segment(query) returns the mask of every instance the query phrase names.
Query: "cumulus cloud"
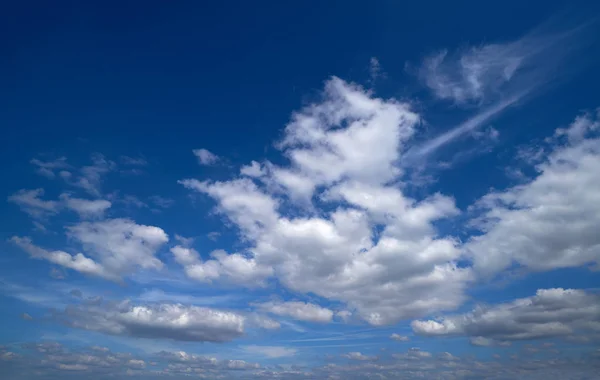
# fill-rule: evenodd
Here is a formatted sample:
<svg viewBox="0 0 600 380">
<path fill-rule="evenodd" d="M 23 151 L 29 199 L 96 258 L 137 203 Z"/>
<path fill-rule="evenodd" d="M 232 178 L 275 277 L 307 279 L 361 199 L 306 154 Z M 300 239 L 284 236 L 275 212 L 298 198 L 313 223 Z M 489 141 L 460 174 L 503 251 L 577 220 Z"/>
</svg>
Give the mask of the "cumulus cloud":
<svg viewBox="0 0 600 380">
<path fill-rule="evenodd" d="M 302 321 L 324 323 L 331 322 L 334 314 L 332 310 L 314 304 L 296 301 L 290 301 L 286 302 L 269 302 L 257 305 L 260 309 L 273 314 L 281 316 L 287 316 Z"/>
<path fill-rule="evenodd" d="M 234 283 L 246 285 L 250 287 L 257 287 L 264 286 L 264 280 L 273 274 L 272 268 L 258 265 L 255 259 L 245 257 L 237 253 L 229 254 L 222 250 L 213 251 L 211 254 L 212 259 L 203 262 L 198 252 L 194 249 L 179 245 L 170 249 L 175 258 L 176 262 L 182 265 L 187 276 L 192 279 L 203 282 L 210 282 L 221 279 Z"/>
<path fill-rule="evenodd" d="M 33 258 L 46 260 L 52 263 L 86 274 L 102 277 L 111 280 L 119 280 L 113 273 L 106 271 L 104 267 L 95 261 L 85 256 L 81 253 L 73 255 L 63 251 L 48 251 L 33 244 L 30 238 L 24 237 L 18 237 L 16 236 L 11 238 L 11 241 L 25 251 Z"/>
<path fill-rule="evenodd" d="M 98 199 L 96 200 L 90 200 L 78 198 L 74 198 L 67 194 L 62 194 L 60 198 L 66 207 L 74 211 L 82 218 L 98 218 L 103 216 L 105 211 L 112 206 L 110 201 Z"/>
<path fill-rule="evenodd" d="M 600 140 L 597 133 L 600 129 L 598 120 L 588 114 L 577 118 L 569 127 L 556 130 L 556 140 L 548 148 L 546 159 L 535 166 L 538 175 L 528 182 L 500 191 L 491 192 L 480 199 L 473 209 L 478 215 L 472 224 L 482 232 L 468 241 L 465 248 L 474 259 L 474 268 L 483 275 L 490 275 L 509 267 L 515 262 L 532 270 L 539 271 L 593 264 L 600 265 L 600 236 L 597 232 L 597 227 L 600 223 L 600 204 L 597 190 L 600 186 Z"/>
<path fill-rule="evenodd" d="M 73 255 L 63 251 L 49 251 L 34 245 L 28 237 L 14 237 L 10 240 L 20 247 L 34 258 L 43 259 L 70 269 L 116 281 L 120 280 L 123 275 L 131 273 L 137 268 L 150 269 L 161 269 L 163 264 L 155 255 L 158 249 L 168 241 L 168 236 L 162 229 L 153 226 L 139 225 L 128 219 L 111 219 L 95 222 L 84 222 L 67 227 L 67 232 L 70 237 L 82 244 L 83 250 L 89 257 L 81 253 Z"/>
<path fill-rule="evenodd" d="M 197 158 L 200 165 L 209 166 L 214 164 L 218 162 L 219 161 L 219 157 L 211 152 L 205 149 L 195 149 L 194 148 L 193 153 Z"/>
<path fill-rule="evenodd" d="M 469 313 L 444 317 L 437 320 L 418 320 L 411 323 L 414 332 L 421 335 L 432 336 L 455 336 L 460 335 L 472 337 L 471 343 L 475 345 L 486 346 L 498 344 L 502 345 L 502 341 L 509 341 L 558 337 L 567 337 L 580 334 L 600 332 L 600 298 L 598 294 L 585 292 L 581 290 L 556 288 L 538 290 L 535 296 L 518 299 L 511 302 L 490 306 L 479 306 Z"/>
<path fill-rule="evenodd" d="M 452 198 L 439 194 L 418 200 L 406 196 L 401 189 L 402 169 L 398 164 L 406 143 L 414 134 L 418 117 L 406 104 L 377 98 L 358 86 L 335 78 L 326 83 L 323 99 L 293 114 L 278 147 L 289 160 L 289 166 L 269 165 L 270 169 L 261 179 L 260 185 L 247 177 L 218 182 L 189 179 L 179 181 L 185 187 L 208 195 L 217 201 L 217 210 L 238 227 L 242 238 L 248 245 L 249 260 L 255 260 L 257 267 L 271 268 L 281 284 L 296 292 L 311 293 L 333 300 L 345 302 L 363 319 L 374 325 L 393 323 L 401 319 L 456 307 L 465 299 L 464 290 L 471 277 L 470 270 L 456 265 L 461 252 L 455 239 L 438 235 L 434 223 L 438 220 L 454 216 L 458 213 Z M 306 216 L 284 216 L 283 209 L 295 206 L 298 199 L 309 209 L 322 211 Z"/>
<path fill-rule="evenodd" d="M 103 301 L 90 302 L 69 306 L 63 310 L 54 312 L 54 318 L 71 327 L 100 332 L 112 335 L 156 339 L 168 339 L 182 341 L 213 342 L 222 342 L 231 340 L 244 335 L 245 316 L 234 312 L 203 307 L 164 303 L 144 304 L 134 304 L 129 301 L 115 302 Z"/>
</svg>

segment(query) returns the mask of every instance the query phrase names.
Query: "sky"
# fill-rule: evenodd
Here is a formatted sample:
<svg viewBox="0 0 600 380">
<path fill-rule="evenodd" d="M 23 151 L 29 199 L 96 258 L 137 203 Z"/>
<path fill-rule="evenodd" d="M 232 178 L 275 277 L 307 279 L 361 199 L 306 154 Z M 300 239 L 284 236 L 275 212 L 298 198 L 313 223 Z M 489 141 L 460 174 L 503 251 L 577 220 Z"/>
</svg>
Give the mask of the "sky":
<svg viewBox="0 0 600 380">
<path fill-rule="evenodd" d="M 593 379 L 600 371 L 600 191 L 600 5 L 592 1 L 454 1 L 377 1 L 234 2 L 76 1 L 6 3 L 0 12 L 0 122 L 0 372 L 12 379 L 398 379 Z"/>
</svg>

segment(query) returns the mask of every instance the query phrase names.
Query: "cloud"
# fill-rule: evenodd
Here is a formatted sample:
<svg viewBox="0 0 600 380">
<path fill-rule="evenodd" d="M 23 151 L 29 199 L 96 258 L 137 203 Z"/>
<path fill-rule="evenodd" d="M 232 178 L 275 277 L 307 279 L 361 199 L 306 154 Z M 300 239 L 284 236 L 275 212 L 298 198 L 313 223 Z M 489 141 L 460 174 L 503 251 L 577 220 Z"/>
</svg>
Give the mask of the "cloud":
<svg viewBox="0 0 600 380">
<path fill-rule="evenodd" d="M 8 201 L 16 204 L 25 212 L 33 218 L 44 218 L 58 213 L 61 207 L 60 203 L 56 201 L 46 200 L 40 199 L 44 194 L 44 189 L 39 188 L 37 189 L 29 190 L 23 189 L 8 197 Z"/>
<path fill-rule="evenodd" d="M 267 346 L 249 345 L 241 346 L 242 349 L 252 354 L 264 356 L 270 358 L 277 358 L 293 356 L 296 354 L 297 350 L 293 348 L 278 346 Z"/>
<path fill-rule="evenodd" d="M 66 161 L 66 157 L 60 157 L 56 159 L 51 161 L 44 161 L 37 159 L 31 159 L 30 163 L 37 167 L 36 172 L 41 175 L 51 179 L 56 177 L 56 171 L 60 171 L 60 169 L 69 169 L 70 165 Z"/>
<path fill-rule="evenodd" d="M 237 253 L 229 254 L 222 250 L 213 251 L 211 254 L 212 259 L 202 262 L 199 253 L 193 249 L 178 245 L 170 249 L 176 261 L 183 266 L 187 276 L 192 279 L 203 282 L 210 282 L 221 279 L 234 283 L 246 285 L 250 287 L 261 287 L 265 285 L 265 279 L 271 276 L 273 272 L 272 268 L 258 265 L 254 259 L 245 257 Z"/>
<path fill-rule="evenodd" d="M 475 269 L 482 275 L 492 275 L 511 266 L 515 262 L 531 270 L 540 271 L 600 263 L 600 238 L 596 229 L 600 222 L 600 205 L 596 189 L 600 188 L 600 140 L 597 136 L 600 123 L 589 114 L 578 118 L 568 128 L 556 130 L 555 142 L 546 150 L 546 158 L 536 165 L 537 176 L 529 181 L 502 191 L 492 191 L 480 199 L 472 209 L 476 216 L 471 224 L 482 233 L 471 238 L 465 246 L 465 250 L 473 257 Z"/>
<path fill-rule="evenodd" d="M 582 290 L 555 288 L 538 290 L 535 296 L 518 299 L 511 302 L 490 306 L 479 306 L 467 314 L 444 317 L 438 320 L 418 320 L 411 323 L 414 332 L 421 335 L 432 336 L 455 336 L 460 335 L 472 337 L 471 344 L 483 346 L 502 343 L 500 341 L 509 341 L 571 336 L 581 334 L 600 331 L 600 297 L 596 294 L 586 292 Z"/>
<path fill-rule="evenodd" d="M 437 98 L 453 101 L 459 105 L 471 102 L 483 103 L 495 100 L 504 93 L 516 93 L 542 85 L 552 77 L 574 52 L 574 48 L 581 45 L 580 38 L 583 32 L 581 27 L 556 32 L 551 30 L 551 23 L 546 23 L 518 39 L 509 42 L 493 43 L 466 48 L 452 53 L 446 50 L 439 51 L 425 59 L 419 71 L 420 78 Z"/>
<path fill-rule="evenodd" d="M 93 222 L 84 222 L 67 227 L 67 234 L 72 238 L 81 243 L 85 251 L 93 257 L 97 257 L 108 270 L 116 274 L 122 274 L 130 272 L 137 267 L 145 269 L 161 269 L 164 265 L 155 255 L 160 247 L 168 241 L 168 235 L 159 227 L 137 224 L 129 219 L 108 219 L 103 221 Z"/>
<path fill-rule="evenodd" d="M 371 356 L 365 355 L 360 352 L 349 352 L 349 353 L 342 355 L 342 356 L 347 358 L 351 360 L 364 361 L 374 361 L 378 360 L 378 356 Z"/>
<path fill-rule="evenodd" d="M 42 248 L 36 246 L 32 243 L 30 238 L 13 236 L 11 241 L 25 251 L 33 258 L 46 260 L 52 263 L 86 274 L 102 277 L 113 281 L 119 279 L 115 275 L 105 270 L 104 267 L 88 257 L 87 257 L 80 253 L 73 255 L 63 251 L 48 251 Z"/>
<path fill-rule="evenodd" d="M 68 183 L 74 186 L 81 188 L 93 196 L 97 197 L 101 197 L 101 191 L 102 177 L 108 173 L 116 169 L 116 164 L 112 161 L 106 159 L 102 154 L 94 153 L 91 157 L 92 165 L 85 166 L 80 169 L 80 175 L 74 179 L 72 178 L 76 176 L 70 175 L 64 176 Z"/>
<path fill-rule="evenodd" d="M 259 163 L 255 161 L 251 161 L 251 165 L 242 166 L 240 170 L 240 174 L 243 175 L 256 178 L 260 178 L 266 174 L 266 169 Z"/>
<path fill-rule="evenodd" d="M 99 218 L 103 216 L 105 211 L 112 206 L 110 201 L 98 199 L 96 200 L 90 200 L 79 198 L 74 198 L 69 195 L 65 193 L 60 196 L 61 200 L 67 208 L 72 210 L 79 214 L 80 218 L 84 219 L 87 218 Z"/>
<path fill-rule="evenodd" d="M 410 337 L 400 335 L 396 333 L 394 333 L 390 335 L 390 339 L 397 341 L 402 341 L 402 342 L 411 340 L 408 338 Z"/>
<path fill-rule="evenodd" d="M 170 207 L 174 204 L 174 200 L 167 198 L 155 195 L 148 198 L 155 206 L 165 209 Z"/>
<path fill-rule="evenodd" d="M 132 157 L 123 155 L 122 157 L 121 155 L 121 162 L 126 165 L 133 166 L 145 166 L 148 164 L 147 160 L 142 157 Z"/>
<path fill-rule="evenodd" d="M 559 32 L 550 32 L 550 24 L 546 24 L 515 41 L 474 47 L 452 54 L 445 50 L 437 53 L 426 59 L 419 71 L 419 76 L 437 98 L 451 100 L 459 105 L 476 105 L 483 108 L 463 123 L 413 149 L 405 159 L 405 165 L 411 165 L 449 143 L 470 133 L 518 102 L 523 101 L 550 83 L 557 83 L 559 79 L 574 71 L 577 62 L 573 60 L 576 53 L 584 50 L 585 44 L 582 37 L 587 31 L 585 26 Z"/>
<path fill-rule="evenodd" d="M 103 301 L 70 305 L 63 310 L 54 312 L 55 319 L 71 327 L 81 329 L 100 332 L 112 335 L 154 339 L 169 339 L 179 341 L 212 342 L 222 342 L 229 341 L 244 334 L 245 317 L 241 314 L 204 307 L 165 303 L 141 304 L 134 304 L 129 301 L 115 302 Z"/>
<path fill-rule="evenodd" d="M 33 320 L 33 317 L 27 313 L 22 313 L 21 316 L 22 319 L 29 321 Z"/>
<path fill-rule="evenodd" d="M 405 318 L 458 307 L 465 299 L 464 290 L 472 276 L 469 268 L 461 268 L 456 264 L 461 255 L 457 240 L 439 235 L 433 224 L 438 220 L 454 216 L 458 213 L 452 198 L 439 194 L 420 200 L 411 199 L 402 192 L 402 169 L 399 165 L 406 143 L 414 134 L 418 117 L 407 106 L 392 99 L 386 100 L 376 98 L 358 86 L 333 78 L 326 83 L 322 100 L 294 113 L 278 145 L 291 165 L 280 167 L 270 164 L 271 169 L 259 185 L 247 177 L 217 182 L 188 179 L 179 181 L 186 188 L 206 194 L 217 201 L 217 210 L 237 226 L 248 252 L 247 260 L 253 260 L 257 268 L 271 268 L 279 283 L 295 292 L 315 294 L 328 299 L 347 303 L 357 316 L 374 325 L 390 324 Z M 281 215 L 283 210 L 294 210 L 299 198 L 316 212 Z M 285 176 L 293 176 L 302 186 L 293 185 Z M 206 277 L 207 267 L 203 264 L 200 278 Z M 186 264 L 198 263 L 195 259 Z"/>
<path fill-rule="evenodd" d="M 25 237 L 14 237 L 10 240 L 35 258 L 46 260 L 58 265 L 84 273 L 98 276 L 115 281 L 119 281 L 123 275 L 130 274 L 138 268 L 149 269 L 161 269 L 164 265 L 155 255 L 159 248 L 168 241 L 168 236 L 162 229 L 153 226 L 139 225 L 128 219 L 110 219 L 96 222 L 84 222 L 66 227 L 68 236 L 81 244 L 84 250 L 90 257 L 80 253 L 72 255 L 63 251 L 49 251 L 34 245 L 30 239 Z"/>
<path fill-rule="evenodd" d="M 193 153 L 198 159 L 199 164 L 201 165 L 208 166 L 213 165 L 219 161 L 219 157 L 217 156 L 211 152 L 205 149 L 195 149 L 194 148 Z"/>
<path fill-rule="evenodd" d="M 273 314 L 281 316 L 287 316 L 298 320 L 310 322 L 326 323 L 331 322 L 334 314 L 332 310 L 314 304 L 295 301 L 289 301 L 287 302 L 269 302 L 257 305 L 260 309 Z"/>
</svg>

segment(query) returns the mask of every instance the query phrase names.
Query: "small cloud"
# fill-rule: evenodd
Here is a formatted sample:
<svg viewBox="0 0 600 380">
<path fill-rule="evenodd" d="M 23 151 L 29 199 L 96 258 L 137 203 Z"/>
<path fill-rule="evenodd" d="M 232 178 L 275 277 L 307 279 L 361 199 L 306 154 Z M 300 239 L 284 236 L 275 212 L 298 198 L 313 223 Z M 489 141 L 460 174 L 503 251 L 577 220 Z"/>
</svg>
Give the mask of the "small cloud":
<svg viewBox="0 0 600 380">
<path fill-rule="evenodd" d="M 125 165 L 134 166 L 145 166 L 149 163 L 142 157 L 138 157 L 122 156 L 120 158 L 122 163 Z"/>
<path fill-rule="evenodd" d="M 250 345 L 239 347 L 250 353 L 264 356 L 270 358 L 276 358 L 293 356 L 297 353 L 297 349 L 287 347 L 279 346 L 266 346 Z"/>
<path fill-rule="evenodd" d="M 151 195 L 148 199 L 156 206 L 165 209 L 170 207 L 174 204 L 174 200 L 156 195 L 152 196 Z"/>
<path fill-rule="evenodd" d="M 394 333 L 390 335 L 390 339 L 391 339 L 395 341 L 403 341 L 401 342 L 409 341 L 409 337 L 400 335 L 396 333 Z"/>
<path fill-rule="evenodd" d="M 53 267 L 50 271 L 50 277 L 60 280 L 65 279 L 65 274 L 62 270 Z"/>
<path fill-rule="evenodd" d="M 199 164 L 201 165 L 208 166 L 213 165 L 219 161 L 219 157 L 211 152 L 205 149 L 195 149 L 194 148 L 193 153 L 198 159 Z"/>
<path fill-rule="evenodd" d="M 371 57 L 370 61 L 369 66 L 370 81 L 373 82 L 381 78 L 385 78 L 386 74 L 383 71 L 381 67 L 380 61 L 375 57 Z"/>
<path fill-rule="evenodd" d="M 214 231 L 209 233 L 208 232 L 207 237 L 211 240 L 216 242 L 221 235 L 221 234 L 222 233 Z"/>
</svg>

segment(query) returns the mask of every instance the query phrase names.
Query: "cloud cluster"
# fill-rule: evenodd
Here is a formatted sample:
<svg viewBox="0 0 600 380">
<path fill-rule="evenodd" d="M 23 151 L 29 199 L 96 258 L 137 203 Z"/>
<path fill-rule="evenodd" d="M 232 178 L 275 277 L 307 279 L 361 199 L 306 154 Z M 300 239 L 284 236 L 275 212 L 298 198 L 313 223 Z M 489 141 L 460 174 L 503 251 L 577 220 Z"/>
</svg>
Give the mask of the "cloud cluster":
<svg viewBox="0 0 600 380">
<path fill-rule="evenodd" d="M 455 336 L 459 335 L 471 337 L 471 343 L 480 346 L 488 346 L 508 341 L 538 339 L 558 337 L 569 337 L 585 334 L 600 334 L 600 296 L 595 293 L 589 293 L 582 290 L 556 288 L 538 290 L 535 296 L 518 299 L 511 302 L 488 306 L 480 305 L 467 314 L 449 316 L 436 320 L 418 320 L 411 323 L 414 332 L 421 335 L 432 336 Z"/>
<path fill-rule="evenodd" d="M 452 198 L 439 194 L 420 200 L 413 199 L 403 194 L 401 182 L 402 170 L 398 163 L 405 144 L 414 134 L 418 116 L 406 105 L 396 101 L 376 98 L 358 86 L 333 78 L 326 85 L 322 101 L 311 105 L 294 114 L 278 146 L 290 161 L 290 166 L 282 167 L 267 163 L 264 167 L 254 163 L 242 172 L 259 176 L 259 183 L 247 177 L 221 182 L 201 181 L 190 179 L 180 181 L 185 187 L 209 195 L 217 201 L 217 210 L 237 226 L 244 239 L 250 243 L 248 250 L 257 278 L 272 274 L 285 286 L 297 292 L 318 294 L 323 297 L 348 303 L 364 319 L 374 325 L 392 323 L 401 319 L 456 307 L 464 300 L 464 289 L 471 276 L 469 268 L 461 268 L 455 263 L 461 253 L 454 238 L 438 236 L 434 222 L 458 213 Z M 280 209 L 291 204 L 307 210 L 296 217 L 285 216 Z M 329 211 L 311 213 L 316 207 Z"/>
<path fill-rule="evenodd" d="M 515 262 L 532 270 L 539 271 L 593 264 L 600 265 L 600 236 L 597 232 L 600 221 L 600 206 L 598 190 L 600 186 L 600 124 L 593 114 L 579 116 L 569 127 L 556 130 L 555 141 L 547 149 L 546 158 L 534 167 L 539 174 L 530 181 L 502 191 L 494 191 L 481 198 L 472 210 L 480 215 L 472 223 L 482 233 L 470 239 L 465 246 L 466 251 L 473 257 L 475 269 L 483 275 L 493 274 L 509 267 Z"/>
</svg>

